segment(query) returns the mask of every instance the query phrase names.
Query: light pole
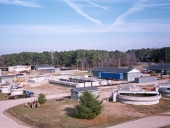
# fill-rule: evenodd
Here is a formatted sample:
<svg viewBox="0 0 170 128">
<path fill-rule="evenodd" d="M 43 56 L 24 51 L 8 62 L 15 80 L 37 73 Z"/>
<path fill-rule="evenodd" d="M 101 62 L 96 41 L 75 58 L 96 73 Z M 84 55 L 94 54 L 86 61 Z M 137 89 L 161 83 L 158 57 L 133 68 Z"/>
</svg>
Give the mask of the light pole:
<svg viewBox="0 0 170 128">
<path fill-rule="evenodd" d="M 77 71 L 78 69 L 78 59 L 77 61 Z"/>
<path fill-rule="evenodd" d="M 120 58 L 118 58 L 118 67 L 120 67 Z"/>
<path fill-rule="evenodd" d="M 149 56 L 150 58 L 149 54 L 147 57 L 146 55 L 146 62 L 149 62 Z"/>
</svg>

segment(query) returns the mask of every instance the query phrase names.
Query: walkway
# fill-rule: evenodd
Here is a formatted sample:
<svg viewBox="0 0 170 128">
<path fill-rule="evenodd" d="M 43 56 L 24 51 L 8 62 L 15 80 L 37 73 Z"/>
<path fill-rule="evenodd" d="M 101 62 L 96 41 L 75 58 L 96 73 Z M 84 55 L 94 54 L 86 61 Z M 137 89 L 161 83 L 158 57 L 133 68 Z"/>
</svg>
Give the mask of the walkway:
<svg viewBox="0 0 170 128">
<path fill-rule="evenodd" d="M 170 113 L 165 113 L 164 116 L 153 116 L 147 117 L 132 121 L 121 124 L 120 124 L 113 126 L 107 128 L 159 128 L 165 126 L 170 125 Z"/>
</svg>

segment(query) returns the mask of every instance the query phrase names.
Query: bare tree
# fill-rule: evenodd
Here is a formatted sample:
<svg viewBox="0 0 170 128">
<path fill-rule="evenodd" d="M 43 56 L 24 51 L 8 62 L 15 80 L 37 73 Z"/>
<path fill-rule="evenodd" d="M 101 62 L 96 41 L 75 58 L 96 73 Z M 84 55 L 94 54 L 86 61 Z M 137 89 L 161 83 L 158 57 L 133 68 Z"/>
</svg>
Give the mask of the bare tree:
<svg viewBox="0 0 170 128">
<path fill-rule="evenodd" d="M 128 66 L 133 65 L 136 63 L 136 56 L 134 52 L 135 51 L 132 51 L 126 54 L 127 58 L 127 64 Z"/>
</svg>

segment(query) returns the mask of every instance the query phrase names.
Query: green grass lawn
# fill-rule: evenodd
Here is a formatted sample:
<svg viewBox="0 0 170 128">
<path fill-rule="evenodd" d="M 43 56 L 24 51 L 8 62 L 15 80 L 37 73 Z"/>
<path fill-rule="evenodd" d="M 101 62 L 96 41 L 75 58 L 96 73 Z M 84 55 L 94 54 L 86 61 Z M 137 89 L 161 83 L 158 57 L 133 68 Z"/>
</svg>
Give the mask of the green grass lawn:
<svg viewBox="0 0 170 128">
<path fill-rule="evenodd" d="M 53 100 L 49 100 L 43 105 L 42 105 L 38 108 L 30 108 L 24 107 L 24 105 L 23 104 L 12 108 L 8 110 L 7 111 L 14 116 L 25 122 L 29 124 L 33 127 L 44 128 L 90 128 L 104 128 L 111 125 L 136 118 L 137 117 L 126 116 L 120 117 L 116 117 L 113 115 L 108 115 L 104 114 L 104 113 L 94 119 L 89 120 L 85 119 L 78 119 L 75 113 L 75 105 L 78 104 L 78 101 L 73 100 L 66 98 L 64 99 L 66 100 L 59 101 Z"/>
<path fill-rule="evenodd" d="M 97 128 L 105 128 L 105 127 L 114 125 L 131 120 L 137 119 L 143 117 L 161 113 L 163 112 L 170 111 L 170 101 L 168 100 L 161 99 L 159 104 L 147 106 L 143 105 L 137 106 L 133 105 L 129 105 L 118 103 L 112 103 L 112 102 L 108 104 L 110 106 L 105 106 L 103 111 L 101 115 L 100 115 L 94 119 L 89 120 L 85 119 L 78 119 L 75 113 L 75 105 L 78 104 L 78 101 L 72 100 L 68 98 L 64 98 L 66 99 L 61 101 L 56 101 L 55 99 L 51 100 L 49 100 L 43 105 L 42 105 L 38 108 L 30 108 L 24 107 L 24 104 L 11 108 L 5 112 L 7 112 L 25 122 L 29 124 L 33 127 L 44 128 Z M 142 113 L 142 116 L 137 115 Z"/>
</svg>

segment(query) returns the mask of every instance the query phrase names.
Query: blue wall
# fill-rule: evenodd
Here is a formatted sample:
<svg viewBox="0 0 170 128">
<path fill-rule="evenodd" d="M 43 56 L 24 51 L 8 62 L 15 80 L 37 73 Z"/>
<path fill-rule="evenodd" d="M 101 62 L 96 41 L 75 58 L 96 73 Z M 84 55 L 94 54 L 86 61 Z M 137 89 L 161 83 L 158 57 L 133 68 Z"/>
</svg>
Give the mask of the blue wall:
<svg viewBox="0 0 170 128">
<path fill-rule="evenodd" d="M 99 72 L 99 78 L 104 79 L 123 79 L 124 78 L 123 73 L 119 73 L 105 72 Z"/>
</svg>

